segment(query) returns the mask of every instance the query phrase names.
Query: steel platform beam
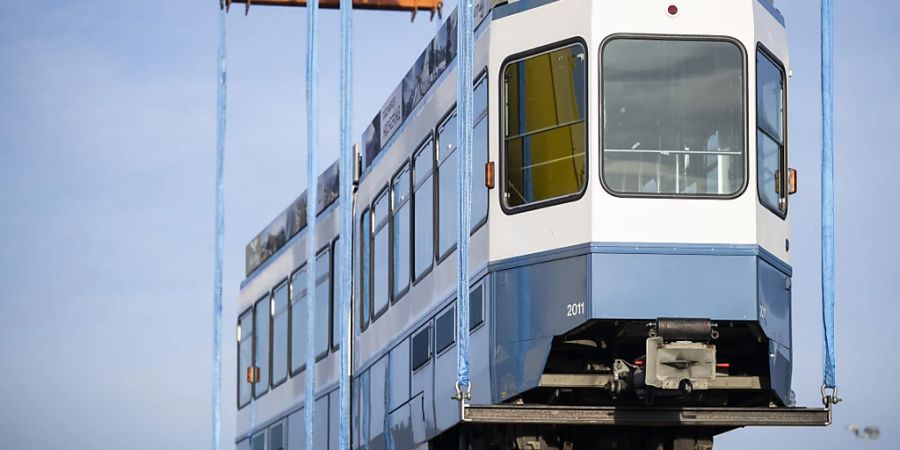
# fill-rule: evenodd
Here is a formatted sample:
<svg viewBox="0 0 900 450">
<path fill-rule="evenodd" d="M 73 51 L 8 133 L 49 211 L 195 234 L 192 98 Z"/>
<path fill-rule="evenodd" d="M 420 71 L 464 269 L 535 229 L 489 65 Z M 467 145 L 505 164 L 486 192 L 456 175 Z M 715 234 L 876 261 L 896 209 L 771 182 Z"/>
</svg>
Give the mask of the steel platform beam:
<svg viewBox="0 0 900 450">
<path fill-rule="evenodd" d="M 512 424 L 605 426 L 638 427 L 700 427 L 733 428 L 753 426 L 828 426 L 831 422 L 831 410 L 827 408 L 765 407 L 744 408 L 736 407 L 614 407 L 608 406 L 588 407 L 533 405 L 469 405 L 464 409 L 464 421 L 473 424 Z"/>
</svg>

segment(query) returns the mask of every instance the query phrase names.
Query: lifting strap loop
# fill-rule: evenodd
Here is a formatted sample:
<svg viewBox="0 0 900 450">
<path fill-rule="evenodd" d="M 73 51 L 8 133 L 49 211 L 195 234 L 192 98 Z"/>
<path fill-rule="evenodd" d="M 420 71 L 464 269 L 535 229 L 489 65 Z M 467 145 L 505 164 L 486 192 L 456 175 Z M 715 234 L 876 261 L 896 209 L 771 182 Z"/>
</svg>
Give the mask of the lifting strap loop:
<svg viewBox="0 0 900 450">
<path fill-rule="evenodd" d="M 469 288 L 470 284 L 469 259 L 471 208 L 472 155 L 473 143 L 473 81 L 474 25 L 474 7 L 473 0 L 462 0 L 458 7 L 458 42 L 457 77 L 458 153 L 458 193 L 459 209 L 457 228 L 458 233 L 457 266 L 458 270 L 457 305 L 458 378 L 457 383 L 458 399 L 463 405 L 470 397 L 469 362 Z"/>
<path fill-rule="evenodd" d="M 215 209 L 216 213 L 215 222 L 214 290 L 213 301 L 214 316 L 213 337 L 212 436 L 211 440 L 212 450 L 219 450 L 221 433 L 221 396 L 222 374 L 221 349 L 222 305 L 222 283 L 224 240 L 224 189 L 223 185 L 226 118 L 226 55 L 225 38 L 226 38 L 224 5 L 220 5 L 218 25 L 217 92 L 217 133 L 216 154 Z"/>
<path fill-rule="evenodd" d="M 821 218 L 822 222 L 821 241 L 821 251 L 823 322 L 824 341 L 823 350 L 823 400 L 830 396 L 830 403 L 837 403 L 836 382 L 835 339 L 834 335 L 835 279 L 834 214 L 833 159 L 833 9 L 832 0 L 821 0 L 821 64 L 822 112 L 822 131 Z M 832 395 L 826 395 L 826 390 L 830 390 Z"/>
<path fill-rule="evenodd" d="M 316 240 L 316 220 L 318 200 L 318 153 L 318 103 L 317 92 L 318 88 L 317 71 L 318 0 L 309 0 L 307 7 L 306 103 L 307 127 L 307 215 L 306 253 L 307 257 L 307 341 L 305 398 L 304 419 L 307 432 L 305 448 L 310 449 L 314 448 L 313 436 L 315 411 L 315 328 L 316 292 L 317 271 L 316 256 L 317 245 Z"/>
</svg>

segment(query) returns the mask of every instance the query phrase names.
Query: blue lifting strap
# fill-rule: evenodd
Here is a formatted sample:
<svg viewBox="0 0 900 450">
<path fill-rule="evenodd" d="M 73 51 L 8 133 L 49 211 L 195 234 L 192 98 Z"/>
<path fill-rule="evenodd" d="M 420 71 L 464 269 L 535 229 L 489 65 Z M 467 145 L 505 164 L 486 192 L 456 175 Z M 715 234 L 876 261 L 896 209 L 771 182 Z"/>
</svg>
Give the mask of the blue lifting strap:
<svg viewBox="0 0 900 450">
<path fill-rule="evenodd" d="M 340 144 L 339 189 L 341 217 L 338 264 L 340 268 L 340 328 L 341 332 L 340 355 L 339 408 L 340 412 L 339 449 L 350 449 L 350 376 L 350 342 L 351 334 L 350 327 L 352 276 L 352 221 L 353 214 L 352 187 L 354 176 L 353 146 L 351 138 L 352 120 L 352 38 L 352 0 L 340 0 L 340 27 L 341 31 L 340 44 Z"/>
<path fill-rule="evenodd" d="M 217 68 L 217 130 L 215 200 L 216 204 L 215 232 L 214 281 L 213 310 L 213 335 L 212 412 L 212 450 L 219 450 L 220 446 L 221 426 L 221 397 L 222 375 L 221 347 L 222 307 L 222 284 L 224 237 L 224 190 L 223 186 L 226 115 L 226 81 L 225 12 L 224 8 L 220 7 L 218 28 L 219 34 Z"/>
<path fill-rule="evenodd" d="M 833 9 L 832 0 L 821 0 L 821 64 L 822 112 L 822 151 L 821 198 L 822 230 L 821 235 L 823 323 L 824 336 L 823 355 L 823 387 L 829 389 L 836 389 L 836 372 L 834 328 L 835 286 L 834 206 L 833 167 Z"/>
<path fill-rule="evenodd" d="M 307 334 L 306 376 L 304 417 L 306 429 L 306 449 L 313 449 L 313 439 L 315 407 L 315 310 L 317 298 L 315 289 L 317 276 L 316 251 L 317 247 L 316 238 L 317 193 L 318 183 L 318 156 L 317 152 L 318 138 L 318 105 L 317 90 L 318 86 L 317 71 L 318 0 L 309 0 L 307 6 L 307 38 L 306 83 L 307 145 L 307 250 Z"/>
<path fill-rule="evenodd" d="M 460 402 L 468 400 L 470 392 L 469 365 L 469 290 L 470 283 L 469 256 L 471 210 L 472 157 L 473 141 L 473 71 L 474 35 L 474 7 L 473 0 L 462 0 L 458 7 L 458 38 L 459 48 L 457 66 L 458 144 L 458 170 L 459 176 L 457 188 L 458 192 L 459 210 L 457 227 L 458 235 L 457 266 L 458 271 L 457 300 L 457 349 L 458 365 L 457 394 Z"/>
</svg>

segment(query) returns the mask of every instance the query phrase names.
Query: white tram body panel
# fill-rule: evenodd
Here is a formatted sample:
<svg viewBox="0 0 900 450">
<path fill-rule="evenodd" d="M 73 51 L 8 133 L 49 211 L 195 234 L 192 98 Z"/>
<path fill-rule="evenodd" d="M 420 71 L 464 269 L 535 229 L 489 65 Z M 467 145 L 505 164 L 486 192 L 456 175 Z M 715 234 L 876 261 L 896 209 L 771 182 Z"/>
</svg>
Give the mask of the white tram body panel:
<svg viewBox="0 0 900 450">
<path fill-rule="evenodd" d="M 501 190 L 491 190 L 491 257 L 493 261 L 590 242 L 682 244 L 759 244 L 785 262 L 791 262 L 784 241 L 789 238 L 790 222 L 773 215 L 757 200 L 756 161 L 751 150 L 757 147 L 752 125 L 747 127 L 746 146 L 751 157 L 747 159 L 746 186 L 735 199 L 694 199 L 673 202 L 671 198 L 640 198 L 618 197 L 605 191 L 597 174 L 601 132 L 598 116 L 601 94 L 599 76 L 600 71 L 588 70 L 588 137 L 590 150 L 587 188 L 582 200 L 518 215 L 504 215 L 500 206 Z M 576 37 L 584 38 L 588 45 L 588 67 L 599 67 L 600 46 L 609 38 L 619 35 L 654 36 L 704 36 L 725 37 L 737 40 L 746 54 L 747 100 L 747 116 L 753 118 L 756 114 L 754 77 L 752 60 L 758 42 L 766 46 L 788 68 L 786 30 L 759 1 L 727 2 L 707 0 L 684 3 L 661 0 L 641 2 L 606 2 L 567 0 L 554 2 L 494 21 L 491 25 L 491 74 L 499 74 L 503 63 L 508 56 Z M 491 161 L 500 161 L 499 135 L 491 138 Z M 676 2 L 681 10 L 674 18 L 666 13 L 666 8 Z M 491 130 L 499 130 L 500 113 L 491 117 Z M 522 232 L 542 236 L 540 240 L 518 239 Z M 499 111 L 499 97 L 491 96 L 492 111 Z"/>
</svg>

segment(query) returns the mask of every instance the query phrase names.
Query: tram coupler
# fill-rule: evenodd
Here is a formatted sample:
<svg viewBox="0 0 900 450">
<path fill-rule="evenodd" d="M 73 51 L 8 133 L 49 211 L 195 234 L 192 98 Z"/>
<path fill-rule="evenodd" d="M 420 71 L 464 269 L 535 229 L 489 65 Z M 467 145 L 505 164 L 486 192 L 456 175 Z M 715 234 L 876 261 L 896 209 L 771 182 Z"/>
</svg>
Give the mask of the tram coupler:
<svg viewBox="0 0 900 450">
<path fill-rule="evenodd" d="M 680 391 L 685 394 L 689 394 L 695 390 L 708 390 L 711 384 L 716 378 L 716 345 L 708 343 L 718 338 L 718 332 L 714 323 L 707 319 L 684 319 L 660 318 L 650 325 L 649 337 L 646 341 L 646 362 L 644 378 L 644 384 L 663 390 Z"/>
</svg>

